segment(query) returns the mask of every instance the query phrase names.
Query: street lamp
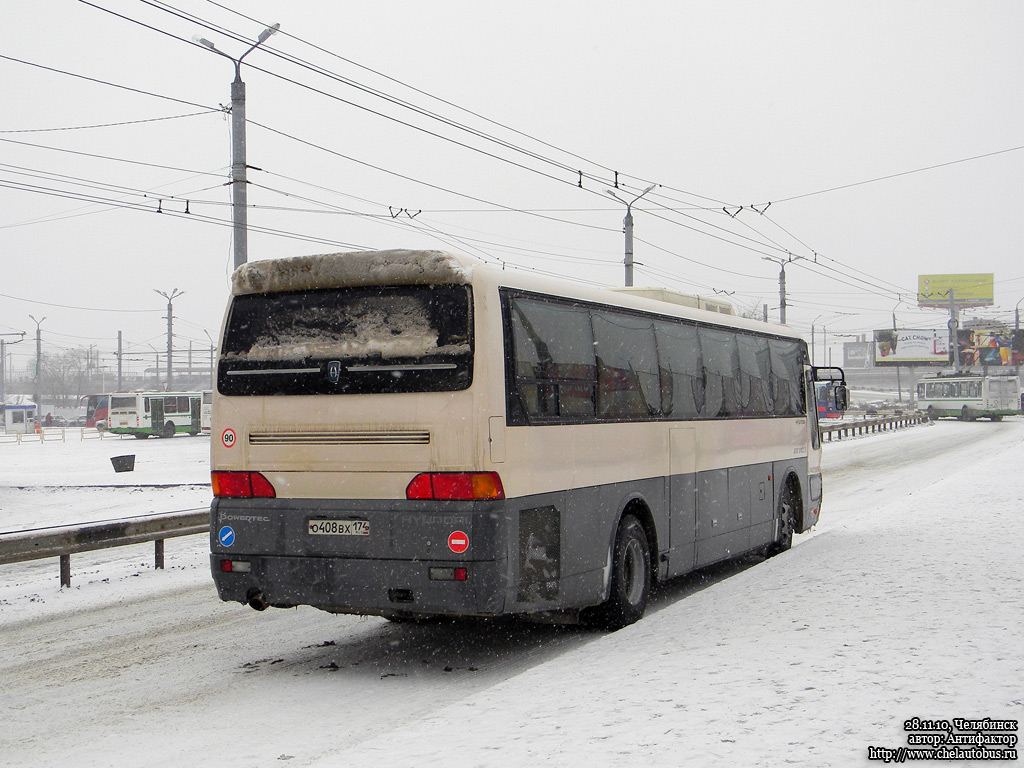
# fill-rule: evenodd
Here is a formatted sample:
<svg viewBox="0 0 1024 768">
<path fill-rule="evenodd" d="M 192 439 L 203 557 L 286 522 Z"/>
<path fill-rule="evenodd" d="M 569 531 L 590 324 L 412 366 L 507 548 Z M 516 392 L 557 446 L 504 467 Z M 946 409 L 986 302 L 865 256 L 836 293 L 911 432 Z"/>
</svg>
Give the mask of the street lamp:
<svg viewBox="0 0 1024 768">
<path fill-rule="evenodd" d="M 786 287 L 785 268 L 787 264 L 804 257 L 789 254 L 788 259 L 784 259 L 777 257 L 763 257 L 761 259 L 779 263 L 780 267 L 779 283 L 780 287 L 780 324 L 786 324 Z"/>
<path fill-rule="evenodd" d="M 245 119 L 245 85 L 240 76 L 240 67 L 243 59 L 251 52 L 279 30 L 281 24 L 277 23 L 265 29 L 258 37 L 257 41 L 237 59 L 217 49 L 211 41 L 197 36 L 193 38 L 195 42 L 232 61 L 235 69 L 235 78 L 231 85 L 232 151 L 231 179 L 232 191 L 234 265 L 236 269 L 247 262 L 247 197 Z"/>
<path fill-rule="evenodd" d="M 46 320 L 46 316 L 39 320 L 30 315 L 28 316 L 37 324 L 36 341 L 36 360 L 35 373 L 33 381 L 34 387 L 33 399 L 36 406 L 37 419 L 42 410 L 41 406 L 39 386 L 40 382 L 41 348 L 41 334 L 40 325 Z"/>
<path fill-rule="evenodd" d="M 629 202 L 622 199 L 611 189 L 605 189 L 606 194 L 626 205 L 627 209 L 624 221 L 625 245 L 625 255 L 624 259 L 625 271 L 624 283 L 627 288 L 633 286 L 633 218 L 631 212 L 631 206 L 656 187 L 658 184 L 651 184 Z"/>
<path fill-rule="evenodd" d="M 154 289 L 155 292 L 164 297 L 167 301 L 167 384 L 169 389 L 173 390 L 173 376 L 172 363 L 173 341 L 173 300 L 184 293 L 175 287 L 170 294 Z"/>
</svg>

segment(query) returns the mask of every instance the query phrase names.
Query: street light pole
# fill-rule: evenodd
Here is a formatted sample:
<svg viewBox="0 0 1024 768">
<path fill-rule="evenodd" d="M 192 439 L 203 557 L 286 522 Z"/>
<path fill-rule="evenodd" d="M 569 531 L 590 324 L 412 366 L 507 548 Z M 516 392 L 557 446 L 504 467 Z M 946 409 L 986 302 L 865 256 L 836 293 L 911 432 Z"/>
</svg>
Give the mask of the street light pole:
<svg viewBox="0 0 1024 768">
<path fill-rule="evenodd" d="M 233 243 L 234 265 L 236 269 L 247 262 L 247 170 L 246 150 L 245 85 L 241 78 L 240 71 L 242 60 L 251 52 L 279 30 L 281 24 L 275 24 L 261 32 L 256 42 L 237 59 L 217 49 L 211 41 L 197 36 L 193 38 L 195 42 L 232 61 L 235 69 L 235 77 L 231 85 L 232 155 L 231 173 L 233 224 Z"/>
<path fill-rule="evenodd" d="M 787 302 L 786 301 L 786 281 L 785 268 L 787 264 L 804 257 L 790 255 L 788 259 L 784 259 L 776 257 L 762 257 L 762 259 L 779 263 L 780 267 L 779 282 L 780 304 L 780 323 L 785 325 L 787 320 L 786 315 Z"/>
<path fill-rule="evenodd" d="M 175 287 L 170 294 L 154 289 L 155 292 L 164 297 L 167 301 L 167 386 L 169 390 L 173 390 L 173 372 L 172 365 L 173 343 L 173 300 L 179 296 L 183 295 L 185 291 L 180 291 Z"/>
<path fill-rule="evenodd" d="M 658 184 L 651 184 L 628 203 L 617 195 L 614 191 L 609 189 L 605 190 L 606 194 L 626 205 L 627 209 L 624 221 L 625 249 L 624 266 L 625 264 L 624 284 L 627 288 L 633 286 L 633 269 L 634 265 L 633 250 L 633 218 L 631 212 L 631 206 L 656 187 Z"/>
<path fill-rule="evenodd" d="M 37 420 L 41 412 L 40 391 L 39 387 L 40 383 L 41 351 L 41 332 L 40 327 L 47 317 L 37 320 L 31 315 L 28 316 L 37 324 L 36 341 L 36 357 L 35 374 L 33 380 L 34 388 L 33 399 L 36 406 Z"/>
</svg>

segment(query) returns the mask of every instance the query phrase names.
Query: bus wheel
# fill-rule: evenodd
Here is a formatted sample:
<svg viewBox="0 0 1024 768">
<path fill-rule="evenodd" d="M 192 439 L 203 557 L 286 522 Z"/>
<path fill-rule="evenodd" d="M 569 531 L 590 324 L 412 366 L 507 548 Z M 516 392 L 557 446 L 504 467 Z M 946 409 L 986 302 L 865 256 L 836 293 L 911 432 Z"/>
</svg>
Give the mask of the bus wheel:
<svg viewBox="0 0 1024 768">
<path fill-rule="evenodd" d="M 175 424 L 171 421 L 167 421 L 163 429 L 162 436 L 166 438 L 174 437 L 175 433 Z"/>
<path fill-rule="evenodd" d="M 992 421 L 997 422 L 1002 421 L 1002 415 L 993 415 L 990 417 Z"/>
<path fill-rule="evenodd" d="M 146 433 L 134 433 L 134 437 L 137 439 L 147 439 L 149 435 Z"/>
<path fill-rule="evenodd" d="M 965 421 L 974 421 L 974 417 L 973 417 L 969 408 L 965 404 L 961 411 L 960 420 Z"/>
<path fill-rule="evenodd" d="M 937 417 L 936 412 L 934 406 L 929 405 L 926 412 L 929 421 L 935 421 Z"/>
<path fill-rule="evenodd" d="M 583 615 L 585 622 L 593 626 L 613 631 L 638 621 L 645 613 L 652 585 L 652 571 L 650 546 L 641 522 L 633 515 L 627 513 L 619 523 L 613 553 L 610 599 Z"/>
<path fill-rule="evenodd" d="M 773 544 L 768 547 L 768 556 L 773 556 L 788 550 L 792 547 L 793 538 L 796 526 L 796 511 L 797 497 L 791 483 L 787 484 L 780 497 L 778 515 L 779 513 L 780 527 L 779 537 Z"/>
</svg>

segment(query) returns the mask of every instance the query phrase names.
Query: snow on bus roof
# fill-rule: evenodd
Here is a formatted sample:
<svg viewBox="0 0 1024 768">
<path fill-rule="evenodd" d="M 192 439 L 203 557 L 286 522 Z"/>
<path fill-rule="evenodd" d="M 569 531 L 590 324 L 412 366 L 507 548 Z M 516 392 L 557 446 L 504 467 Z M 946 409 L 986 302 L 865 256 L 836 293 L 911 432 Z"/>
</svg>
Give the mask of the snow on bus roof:
<svg viewBox="0 0 1024 768">
<path fill-rule="evenodd" d="M 232 291 L 233 295 L 337 287 L 357 287 L 381 285 L 416 285 L 441 283 L 464 284 L 470 281 L 471 267 L 453 255 L 442 251 L 424 250 L 400 250 L 396 249 L 314 255 L 250 262 L 238 268 L 232 276 Z"/>
</svg>

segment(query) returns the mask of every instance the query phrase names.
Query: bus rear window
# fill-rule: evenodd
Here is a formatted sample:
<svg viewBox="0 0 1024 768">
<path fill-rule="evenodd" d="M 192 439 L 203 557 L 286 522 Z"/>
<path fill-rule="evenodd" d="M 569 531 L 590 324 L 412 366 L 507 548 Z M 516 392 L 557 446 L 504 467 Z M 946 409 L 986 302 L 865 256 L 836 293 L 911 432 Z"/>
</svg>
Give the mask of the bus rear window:
<svg viewBox="0 0 1024 768">
<path fill-rule="evenodd" d="M 472 381 L 472 335 L 470 289 L 465 286 L 405 286 L 392 288 L 335 289 L 235 296 L 229 313 L 218 370 L 218 389 L 226 395 L 348 394 L 357 393 L 444 391 L 466 389 Z"/>
</svg>

